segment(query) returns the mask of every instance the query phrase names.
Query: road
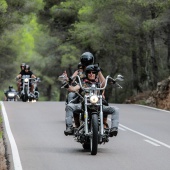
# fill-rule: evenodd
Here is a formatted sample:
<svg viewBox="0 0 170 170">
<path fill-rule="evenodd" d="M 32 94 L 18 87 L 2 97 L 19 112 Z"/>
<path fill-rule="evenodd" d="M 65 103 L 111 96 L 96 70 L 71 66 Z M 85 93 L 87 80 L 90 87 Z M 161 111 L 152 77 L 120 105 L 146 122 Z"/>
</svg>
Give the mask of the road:
<svg viewBox="0 0 170 170">
<path fill-rule="evenodd" d="M 90 152 L 84 151 L 80 143 L 75 142 L 73 136 L 65 136 L 63 132 L 65 128 L 65 121 L 64 123 L 65 113 L 64 109 L 65 105 L 64 102 L 38 102 L 34 103 L 12 102 L 3 102 L 2 106 L 5 125 L 5 133 L 7 145 L 7 149 L 11 166 L 11 170 L 68 170 L 74 170 L 78 169 L 85 170 L 162 170 L 170 170 L 170 112 L 158 110 L 137 105 L 117 104 L 113 105 L 120 109 L 120 121 L 119 132 L 117 137 L 110 138 L 110 141 L 104 145 L 99 145 L 97 156 L 90 155 Z M 9 124 L 6 123 L 8 119 Z"/>
</svg>

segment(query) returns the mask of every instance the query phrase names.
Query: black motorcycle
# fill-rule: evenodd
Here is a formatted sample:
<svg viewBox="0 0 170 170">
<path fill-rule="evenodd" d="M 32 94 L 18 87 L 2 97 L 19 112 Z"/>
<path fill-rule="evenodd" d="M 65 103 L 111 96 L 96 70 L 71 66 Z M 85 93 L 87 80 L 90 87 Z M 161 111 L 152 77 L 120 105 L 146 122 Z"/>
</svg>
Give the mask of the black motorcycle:
<svg viewBox="0 0 170 170">
<path fill-rule="evenodd" d="M 82 109 L 80 113 L 80 126 L 76 129 L 75 130 L 74 135 L 77 142 L 81 143 L 84 149 L 90 149 L 91 153 L 91 155 L 97 155 L 98 145 L 99 144 L 105 143 L 109 141 L 109 130 L 105 130 L 103 126 L 103 107 L 101 91 L 103 91 L 106 87 L 109 79 L 120 88 L 123 88 L 116 82 L 119 81 L 123 81 L 123 76 L 119 75 L 118 75 L 116 79 L 111 78 L 113 77 L 107 76 L 106 78 L 106 82 L 104 87 L 102 88 L 97 86 L 99 85 L 93 83 L 91 87 L 83 87 L 81 83 L 80 77 L 78 75 L 79 84 L 84 91 L 85 93 L 82 103 Z"/>
<path fill-rule="evenodd" d="M 79 114 L 79 119 L 80 125 L 78 128 L 74 128 L 74 137 L 77 142 L 81 143 L 84 149 L 90 149 L 91 153 L 91 155 L 96 155 L 97 153 L 98 148 L 98 144 L 109 142 L 110 133 L 109 129 L 104 129 L 103 122 L 103 103 L 102 92 L 107 86 L 108 80 L 110 79 L 112 84 L 116 85 L 116 87 L 123 88 L 116 82 L 119 81 L 123 81 L 123 77 L 122 75 L 118 75 L 116 79 L 111 78 L 113 77 L 107 76 L 106 78 L 106 82 L 104 87 L 103 88 L 99 87 L 101 85 L 97 84 L 92 84 L 91 87 L 83 87 L 81 81 L 80 77 L 77 75 L 78 81 L 81 88 L 85 93 L 84 97 L 82 96 L 77 92 L 76 92 L 78 97 L 80 97 L 82 104 L 82 108 L 81 110 L 77 110 L 73 113 L 75 114 Z M 69 82 L 66 78 L 66 76 L 64 75 L 60 75 L 62 76 L 59 76 L 58 80 L 62 82 L 62 86 L 61 88 L 68 86 Z"/>
</svg>

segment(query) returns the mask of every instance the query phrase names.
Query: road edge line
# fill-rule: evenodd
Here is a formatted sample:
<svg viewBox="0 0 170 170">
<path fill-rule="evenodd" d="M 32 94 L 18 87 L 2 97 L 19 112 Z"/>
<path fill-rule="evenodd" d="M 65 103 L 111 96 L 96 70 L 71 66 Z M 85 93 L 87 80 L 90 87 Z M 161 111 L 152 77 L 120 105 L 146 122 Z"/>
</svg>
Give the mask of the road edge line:
<svg viewBox="0 0 170 170">
<path fill-rule="evenodd" d="M 2 101 L 0 101 L 2 112 L 2 113 L 4 120 L 5 127 L 9 140 L 11 146 L 13 161 L 14 165 L 14 169 L 17 170 L 22 170 L 22 167 L 19 154 L 17 146 L 11 130 L 8 118 L 5 107 Z"/>
<path fill-rule="evenodd" d="M 141 107 L 143 107 L 155 110 L 160 111 L 161 111 L 165 112 L 170 113 L 170 111 L 156 108 L 148 106 L 137 104 L 133 104 Z"/>
</svg>

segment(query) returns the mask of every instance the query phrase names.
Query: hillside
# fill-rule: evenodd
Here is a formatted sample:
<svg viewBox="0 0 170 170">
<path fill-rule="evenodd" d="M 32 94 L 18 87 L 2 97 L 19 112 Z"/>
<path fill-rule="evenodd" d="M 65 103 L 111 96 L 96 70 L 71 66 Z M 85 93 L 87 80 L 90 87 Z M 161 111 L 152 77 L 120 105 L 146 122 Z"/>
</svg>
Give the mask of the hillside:
<svg viewBox="0 0 170 170">
<path fill-rule="evenodd" d="M 128 103 L 143 104 L 145 105 L 162 109 L 166 110 L 170 110 L 170 77 L 157 83 L 157 89 L 153 91 L 148 91 L 143 93 L 137 94 L 139 95 L 134 96 L 124 102 Z"/>
</svg>

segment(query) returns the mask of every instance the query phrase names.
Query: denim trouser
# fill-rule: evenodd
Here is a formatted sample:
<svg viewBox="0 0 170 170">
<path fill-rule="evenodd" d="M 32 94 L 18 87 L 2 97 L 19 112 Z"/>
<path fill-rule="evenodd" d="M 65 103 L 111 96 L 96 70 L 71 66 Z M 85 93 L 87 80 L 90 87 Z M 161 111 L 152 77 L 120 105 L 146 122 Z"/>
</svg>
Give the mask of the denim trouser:
<svg viewBox="0 0 170 170">
<path fill-rule="evenodd" d="M 110 114 L 111 116 L 111 128 L 113 127 L 117 127 L 118 129 L 119 121 L 119 109 L 115 107 L 109 106 L 103 106 L 103 114 Z M 73 113 L 74 111 L 79 110 L 81 109 L 81 105 L 80 103 L 78 104 L 68 103 L 70 104 L 66 105 L 66 110 L 65 108 L 66 113 L 65 122 L 66 122 L 66 126 L 72 126 L 73 122 L 72 123 Z"/>
</svg>

